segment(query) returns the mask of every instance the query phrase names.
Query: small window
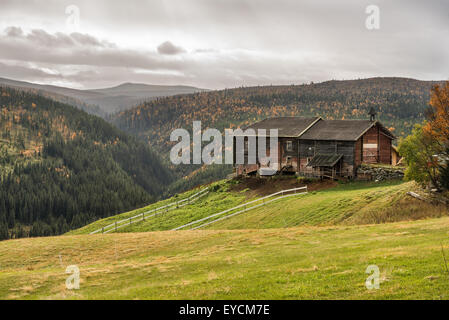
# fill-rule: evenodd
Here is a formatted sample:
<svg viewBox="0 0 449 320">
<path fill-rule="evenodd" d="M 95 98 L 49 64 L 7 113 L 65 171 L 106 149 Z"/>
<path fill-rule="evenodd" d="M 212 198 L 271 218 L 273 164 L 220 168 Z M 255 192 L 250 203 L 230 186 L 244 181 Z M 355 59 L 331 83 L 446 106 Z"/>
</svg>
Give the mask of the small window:
<svg viewBox="0 0 449 320">
<path fill-rule="evenodd" d="M 292 145 L 292 141 L 287 141 L 286 148 L 287 151 L 292 151 L 293 147 Z"/>
</svg>

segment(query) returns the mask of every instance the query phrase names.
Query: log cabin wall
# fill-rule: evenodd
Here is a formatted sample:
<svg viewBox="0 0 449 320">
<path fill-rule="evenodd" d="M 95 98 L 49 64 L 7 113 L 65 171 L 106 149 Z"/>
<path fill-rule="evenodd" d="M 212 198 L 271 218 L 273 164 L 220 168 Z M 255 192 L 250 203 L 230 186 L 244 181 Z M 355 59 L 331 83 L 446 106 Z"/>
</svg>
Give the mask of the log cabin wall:
<svg viewBox="0 0 449 320">
<path fill-rule="evenodd" d="M 379 162 L 385 164 L 392 164 L 392 142 L 391 138 L 387 137 L 382 131 L 380 131 L 379 138 L 379 158 L 380 158 Z"/>
<path fill-rule="evenodd" d="M 368 130 L 360 139 L 362 146 L 361 160 L 359 164 L 358 160 L 359 160 L 356 153 L 356 165 L 363 163 L 373 164 L 377 163 L 390 164 L 392 163 L 391 146 L 392 148 L 392 139 L 385 134 L 380 126 L 376 125 Z M 356 143 L 356 151 L 358 148 L 360 143 L 358 140 Z"/>
<path fill-rule="evenodd" d="M 354 153 L 355 143 L 351 141 L 338 141 L 316 140 L 303 140 L 299 139 L 299 151 L 300 163 L 299 172 L 308 174 L 312 172 L 312 168 L 307 167 L 308 162 L 317 154 L 343 154 L 342 163 L 342 170 L 341 175 L 349 177 L 353 177 L 355 173 L 354 158 L 355 160 Z"/>
<path fill-rule="evenodd" d="M 248 137 L 244 137 L 244 143 L 243 141 L 244 149 L 239 148 L 236 151 L 236 139 L 234 136 L 233 149 L 233 163 L 236 163 L 237 156 L 241 156 L 243 153 L 244 164 L 239 164 L 235 166 L 237 176 L 238 175 L 245 174 L 257 171 L 260 167 L 259 158 L 259 152 L 258 141 L 256 138 L 256 164 L 248 164 L 248 148 L 249 146 Z M 294 145 L 295 138 L 289 139 L 279 138 L 278 143 L 278 152 L 277 163 L 279 164 L 283 163 L 285 164 L 287 160 L 287 156 L 292 155 L 297 155 L 297 146 L 293 151 L 289 152 L 286 149 L 286 140 L 292 140 Z M 270 139 L 268 136 L 266 139 L 266 155 L 268 158 L 271 154 L 270 147 Z M 277 171 L 281 168 L 278 164 Z M 297 156 L 296 158 L 296 165 L 297 163 Z"/>
<path fill-rule="evenodd" d="M 379 162 L 379 155 L 378 151 L 379 141 L 379 126 L 374 126 L 367 131 L 362 137 L 362 143 L 363 147 L 362 160 L 363 163 L 373 164 Z"/>
<path fill-rule="evenodd" d="M 362 164 L 363 154 L 363 141 L 362 143 L 363 137 L 361 137 L 356 141 L 354 149 L 354 157 L 355 161 L 353 165 L 358 166 Z"/>
<path fill-rule="evenodd" d="M 311 140 L 299 140 L 298 138 L 299 154 L 300 161 L 299 172 L 301 173 L 310 174 L 313 172 L 312 168 L 308 167 L 307 166 L 308 162 L 312 159 L 315 154 L 315 148 L 316 144 L 315 141 Z"/>
<path fill-rule="evenodd" d="M 280 164 L 281 168 L 285 168 L 290 167 L 289 171 L 298 172 L 299 165 L 298 164 L 298 147 L 297 138 L 279 138 L 280 158 Z M 290 147 L 291 145 L 290 151 L 288 148 L 290 143 Z M 269 144 L 266 149 L 269 150 Z"/>
</svg>

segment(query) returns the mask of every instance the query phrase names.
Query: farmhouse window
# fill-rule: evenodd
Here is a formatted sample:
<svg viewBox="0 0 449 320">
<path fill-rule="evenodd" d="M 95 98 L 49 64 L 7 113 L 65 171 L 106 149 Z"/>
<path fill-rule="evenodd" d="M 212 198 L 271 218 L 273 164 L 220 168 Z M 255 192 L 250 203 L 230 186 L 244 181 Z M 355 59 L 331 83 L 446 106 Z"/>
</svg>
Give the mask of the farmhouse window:
<svg viewBox="0 0 449 320">
<path fill-rule="evenodd" d="M 293 147 L 292 149 L 292 141 L 287 141 L 286 148 L 287 151 L 292 151 Z"/>
</svg>

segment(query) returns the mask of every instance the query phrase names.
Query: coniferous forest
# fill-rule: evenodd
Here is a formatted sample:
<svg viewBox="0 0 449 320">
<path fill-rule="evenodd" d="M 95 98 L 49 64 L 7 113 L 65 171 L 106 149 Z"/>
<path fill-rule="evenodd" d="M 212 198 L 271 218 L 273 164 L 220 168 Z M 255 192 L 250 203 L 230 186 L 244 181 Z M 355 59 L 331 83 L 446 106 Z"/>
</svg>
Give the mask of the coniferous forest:
<svg viewBox="0 0 449 320">
<path fill-rule="evenodd" d="M 30 236 L 46 236 L 60 234 L 84 225 L 95 220 L 151 203 L 161 196 L 164 186 L 173 181 L 173 176 L 163 165 L 159 157 L 143 143 L 135 138 L 124 133 L 102 119 L 88 114 L 74 107 L 57 102 L 33 93 L 0 87 L 0 166 L 1 170 L 0 199 L 0 239 L 14 238 Z"/>
</svg>

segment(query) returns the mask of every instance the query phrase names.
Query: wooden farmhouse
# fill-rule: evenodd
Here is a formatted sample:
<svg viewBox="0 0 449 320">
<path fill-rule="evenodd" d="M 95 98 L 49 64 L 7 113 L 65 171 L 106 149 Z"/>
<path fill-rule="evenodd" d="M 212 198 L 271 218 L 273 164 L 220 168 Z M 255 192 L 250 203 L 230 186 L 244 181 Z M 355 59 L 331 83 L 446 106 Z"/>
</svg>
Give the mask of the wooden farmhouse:
<svg viewBox="0 0 449 320">
<path fill-rule="evenodd" d="M 372 164 L 380 163 L 385 164 L 392 164 L 393 156 L 392 142 L 396 137 L 379 122 L 375 120 L 375 113 L 370 111 L 371 120 L 325 120 L 319 117 L 304 118 L 300 117 L 283 117 L 269 118 L 249 126 L 245 129 L 252 128 L 257 134 L 257 129 L 278 129 L 278 164 L 276 171 L 284 173 L 295 173 L 303 176 L 326 177 L 333 178 L 342 177 L 355 178 L 357 171 L 357 167 L 363 163 Z M 254 164 L 248 164 L 248 137 L 244 136 L 243 150 L 236 150 L 236 138 L 234 138 L 234 164 L 237 154 L 244 152 L 245 164 L 235 164 L 235 171 L 237 175 L 258 173 L 263 166 L 258 162 Z M 269 156 L 269 139 L 267 139 L 267 153 Z"/>
</svg>

